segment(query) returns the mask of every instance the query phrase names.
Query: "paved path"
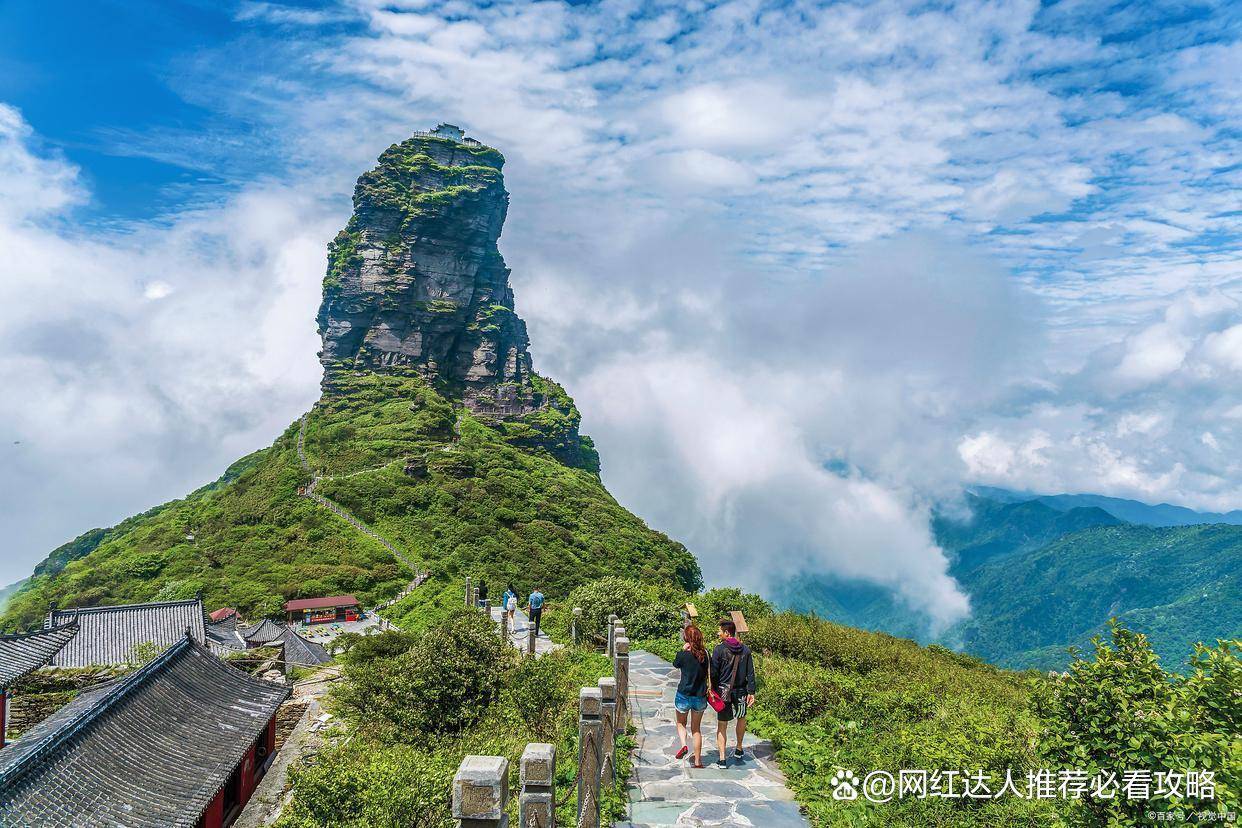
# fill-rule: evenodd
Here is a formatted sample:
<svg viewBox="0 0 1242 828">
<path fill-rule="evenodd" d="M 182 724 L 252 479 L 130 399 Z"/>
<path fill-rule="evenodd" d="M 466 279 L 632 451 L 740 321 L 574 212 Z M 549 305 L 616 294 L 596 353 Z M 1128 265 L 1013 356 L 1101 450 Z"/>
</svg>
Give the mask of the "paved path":
<svg viewBox="0 0 1242 828">
<path fill-rule="evenodd" d="M 630 656 L 630 710 L 637 729 L 637 743 L 629 792 L 630 804 L 629 822 L 617 823 L 618 828 L 647 828 L 653 826 L 752 828 L 806 828 L 809 824 L 801 814 L 776 765 L 770 743 L 746 735 L 745 758 L 739 762 L 730 758 L 729 768 L 721 770 L 712 765 L 716 758 L 715 738 L 717 719 L 709 706 L 702 720 L 705 769 L 692 769 L 686 760 L 674 759 L 678 744 L 674 714 L 674 697 L 679 674 L 668 662 L 646 651 L 636 650 Z M 733 747 L 730 733 L 730 754 Z"/>
<path fill-rule="evenodd" d="M 524 612 L 518 608 L 515 612 L 513 627 L 509 631 L 509 637 L 510 643 L 524 653 L 528 651 L 529 620 Z M 554 642 L 542 630 L 536 640 L 536 657 L 561 649 L 562 645 Z M 499 626 L 501 622 L 501 608 L 492 606 L 491 613 L 492 620 Z"/>
</svg>

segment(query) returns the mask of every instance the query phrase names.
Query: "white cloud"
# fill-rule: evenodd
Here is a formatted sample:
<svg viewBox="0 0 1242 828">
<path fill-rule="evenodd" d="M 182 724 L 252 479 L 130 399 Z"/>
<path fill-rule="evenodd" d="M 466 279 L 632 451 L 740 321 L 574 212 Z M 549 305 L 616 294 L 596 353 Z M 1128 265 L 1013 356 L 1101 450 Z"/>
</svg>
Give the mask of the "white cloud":
<svg viewBox="0 0 1242 828">
<path fill-rule="evenodd" d="M 1238 94 L 1226 82 L 1238 48 L 1221 43 L 1155 48 L 1104 35 L 1109 20 L 1091 18 L 1080 4 L 852 4 L 498 3 L 361 1 L 319 12 L 257 2 L 240 7 L 239 19 L 277 23 L 283 38 L 203 57 L 177 76 L 179 92 L 252 128 L 263 138 L 199 138 L 111 133 L 127 152 L 172 160 L 268 150 L 284 164 L 224 201 L 125 236 L 65 230 L 65 210 L 84 198 L 73 167 L 44 151 L 14 111 L 0 108 L 0 238 L 31 262 L 13 275 L 0 335 L 24 345 L 0 361 L 5 380 L 38 390 L 40 405 L 4 414 L 21 432 L 72 433 L 61 450 L 40 446 L 1 478 L 34 559 L 56 540 L 184 491 L 293 420 L 314 394 L 314 310 L 326 241 L 344 217 L 348 186 L 384 146 L 441 119 L 458 123 L 505 151 L 512 206 L 502 242 L 539 368 L 567 382 L 602 449 L 606 482 L 624 503 L 689 544 L 715 578 L 741 572 L 755 584 L 810 568 L 881 582 L 944 623 L 967 609 L 926 529 L 928 509 L 969 482 L 1135 496 L 1234 509 L 1239 492 L 1239 267 L 1225 240 L 1236 236 Z M 1108 88 L 1137 71 L 1153 88 L 1121 95 Z M 143 482 L 112 491 L 118 465 Z M 62 511 L 29 509 L 41 490 Z M 321 26 L 352 15 L 354 27 Z"/>
</svg>

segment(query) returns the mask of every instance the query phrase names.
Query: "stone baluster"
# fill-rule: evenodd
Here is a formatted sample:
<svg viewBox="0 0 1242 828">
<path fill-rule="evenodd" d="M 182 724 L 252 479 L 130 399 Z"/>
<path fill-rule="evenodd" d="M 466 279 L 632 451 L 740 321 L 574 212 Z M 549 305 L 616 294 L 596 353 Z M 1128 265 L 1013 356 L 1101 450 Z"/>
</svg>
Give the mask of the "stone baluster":
<svg viewBox="0 0 1242 828">
<path fill-rule="evenodd" d="M 520 760 L 519 828 L 555 828 L 555 793 L 554 789 L 556 750 L 553 744 L 533 743 L 527 745 Z"/>
<path fill-rule="evenodd" d="M 578 643 L 578 626 L 582 613 L 582 608 L 578 607 L 574 607 L 572 611 L 571 628 L 571 643 L 576 644 Z"/>
<path fill-rule="evenodd" d="M 472 590 L 471 579 L 468 575 L 465 580 L 465 604 L 467 607 L 471 606 L 471 594 Z"/>
<path fill-rule="evenodd" d="M 530 655 L 534 655 L 536 651 L 536 629 L 533 620 L 528 619 L 527 644 L 527 653 Z"/>
<path fill-rule="evenodd" d="M 615 655 L 614 651 L 615 629 L 620 620 L 616 614 L 610 614 L 608 618 L 607 635 L 607 645 L 606 654 L 610 659 Z"/>
<path fill-rule="evenodd" d="M 508 818 L 506 812 L 509 790 L 509 762 L 505 757 L 468 755 L 463 759 L 453 780 L 451 813 L 457 828 L 508 828 Z"/>
<path fill-rule="evenodd" d="M 473 609 L 477 609 L 479 605 L 478 592 L 478 587 L 473 587 L 471 593 L 471 598 L 469 608 Z"/>
<path fill-rule="evenodd" d="M 577 828 L 600 828 L 599 775 L 600 771 L 602 740 L 602 726 L 601 715 L 602 695 L 598 687 L 585 687 L 580 690 L 579 703 L 579 727 L 577 801 Z"/>
<path fill-rule="evenodd" d="M 502 637 L 507 647 L 509 639 L 509 623 L 507 610 L 502 604 L 501 611 L 501 633 Z"/>
<path fill-rule="evenodd" d="M 602 743 L 605 760 L 606 772 L 602 776 L 602 785 L 611 785 L 615 779 L 616 713 L 616 679 L 611 677 L 605 677 L 598 680 L 598 684 L 601 694 Z"/>
<path fill-rule="evenodd" d="M 629 644 L 629 639 L 625 636 L 623 627 L 615 643 L 616 653 L 614 657 L 614 676 L 616 683 L 616 727 L 619 732 L 624 732 L 628 717 Z"/>
<path fill-rule="evenodd" d="M 491 603 L 490 599 L 484 599 L 482 608 L 484 613 L 487 618 L 491 619 Z"/>
</svg>

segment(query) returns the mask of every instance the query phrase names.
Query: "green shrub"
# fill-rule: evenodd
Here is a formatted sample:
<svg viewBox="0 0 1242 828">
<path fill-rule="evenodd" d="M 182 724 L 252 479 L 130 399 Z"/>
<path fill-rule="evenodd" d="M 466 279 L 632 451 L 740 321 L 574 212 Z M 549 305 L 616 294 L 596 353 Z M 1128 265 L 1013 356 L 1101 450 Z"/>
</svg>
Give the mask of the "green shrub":
<svg viewBox="0 0 1242 828">
<path fill-rule="evenodd" d="M 757 594 L 743 592 L 736 588 L 714 588 L 690 599 L 699 613 L 699 625 L 706 630 L 715 630 L 717 621 L 727 617 L 731 611 L 741 611 L 750 624 L 773 614 L 773 610 L 771 605 Z"/>
<path fill-rule="evenodd" d="M 579 634 L 597 642 L 605 641 L 607 619 L 612 612 L 624 619 L 639 607 L 651 601 L 654 596 L 652 588 L 635 580 L 617 577 L 605 577 L 577 587 L 571 592 L 567 603 L 571 607 L 577 607 L 583 610 L 579 623 Z"/>
<path fill-rule="evenodd" d="M 332 826 L 339 828 L 449 828 L 453 825 L 449 805 L 453 779 L 457 766 L 454 757 L 429 752 L 423 747 L 395 745 L 376 750 L 369 746 L 352 743 L 342 748 L 331 749 L 320 755 L 316 764 L 295 766 L 292 773 L 296 794 L 284 810 L 277 825 L 281 828 Z"/>
<path fill-rule="evenodd" d="M 630 612 L 625 619 L 625 627 L 627 635 L 631 640 L 645 638 L 666 638 L 680 631 L 682 626 L 682 617 L 679 611 L 661 603 L 649 603 L 640 606 Z"/>
<path fill-rule="evenodd" d="M 360 723 L 407 737 L 417 734 L 455 733 L 475 720 L 496 696 L 502 675 L 510 666 L 515 653 L 500 637 L 494 625 L 480 613 L 462 610 L 419 636 L 407 650 L 391 656 L 392 650 L 401 648 L 410 639 L 399 636 L 382 635 L 364 638 L 354 644 L 344 659 L 347 682 L 338 690 L 337 700 L 343 711 Z"/>
<path fill-rule="evenodd" d="M 541 739 L 545 741 L 554 737 L 558 720 L 563 710 L 576 703 L 578 687 L 571 685 L 572 674 L 567 670 L 567 657 L 557 651 L 538 658 L 525 658 L 507 677 L 504 701 L 516 714 L 519 720 L 527 726 Z"/>
<path fill-rule="evenodd" d="M 1242 803 L 1242 739 L 1237 728 L 1242 716 L 1242 662 L 1239 658 L 1242 642 L 1223 642 L 1215 649 L 1197 647 L 1189 676 L 1172 677 L 1162 669 L 1145 636 L 1114 622 L 1110 624 L 1111 644 L 1098 637 L 1093 641 L 1094 659 L 1076 658 L 1065 675 L 1042 683 L 1036 702 L 1046 722 L 1040 741 L 1045 757 L 1057 767 L 1101 769 L 1120 775 L 1127 768 L 1184 773 L 1189 770 L 1209 770 L 1215 772 L 1215 800 L 1162 800 L 1158 810 L 1166 810 L 1181 822 L 1198 810 L 1236 811 Z M 1071 814 L 1082 825 L 1133 824 L 1155 809 L 1152 802 L 1122 798 L 1100 799 L 1087 796 Z"/>
</svg>

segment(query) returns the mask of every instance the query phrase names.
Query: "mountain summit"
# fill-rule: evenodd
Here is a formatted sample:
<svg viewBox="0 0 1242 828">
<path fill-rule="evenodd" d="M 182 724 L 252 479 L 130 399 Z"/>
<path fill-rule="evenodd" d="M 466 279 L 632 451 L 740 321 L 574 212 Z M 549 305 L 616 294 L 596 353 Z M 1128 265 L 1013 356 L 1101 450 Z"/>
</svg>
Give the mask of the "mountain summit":
<svg viewBox="0 0 1242 828">
<path fill-rule="evenodd" d="M 497 246 L 509 204 L 501 173 L 504 158 L 497 151 L 461 136 L 455 128 L 442 124 L 436 131 L 416 136 L 383 152 L 376 167 L 359 178 L 354 195 L 355 214 L 330 245 L 330 259 L 318 321 L 323 343 L 321 355 L 327 385 L 340 369 L 385 370 L 408 367 L 461 392 L 472 409 L 529 411 L 531 362 L 525 324 L 516 316 L 508 270 Z"/>
<path fill-rule="evenodd" d="M 578 434 L 578 414 L 565 393 L 534 374 L 525 323 L 516 315 L 508 268 L 497 246 L 510 200 L 503 183 L 501 153 L 467 137 L 455 126 L 442 124 L 433 131 L 418 134 L 382 153 L 377 166 L 359 178 L 353 195 L 354 215 L 329 246 L 329 265 L 317 320 L 322 340 L 323 388 L 326 394 L 341 391 L 340 378 L 361 370 L 399 375 L 417 373 L 448 397 L 458 399 L 473 413 L 495 422 L 512 422 L 514 436 L 532 446 L 543 446 L 567 464 L 597 470 L 597 456 Z"/>
<path fill-rule="evenodd" d="M 278 613 L 285 599 L 351 593 L 369 605 L 394 595 L 421 569 L 430 569 L 433 578 L 390 612 L 416 627 L 418 607 L 456 602 L 458 573 L 476 573 L 527 591 L 537 586 L 554 599 L 584 581 L 620 572 L 695 589 L 702 582 L 692 554 L 624 509 L 603 489 L 594 444 L 579 432 L 580 413 L 563 387 L 533 371 L 525 325 L 515 312 L 508 270 L 497 246 L 508 207 L 500 153 L 445 124 L 388 148 L 356 184 L 353 217 L 330 244 L 319 319 L 324 373 L 320 400 L 269 447 L 238 461 L 215 483 L 107 529 L 91 530 L 50 553 L 7 605 L 0 630 L 36 626 L 49 608 L 188 598 L 202 591 L 209 606 L 232 606 L 253 617 Z"/>
</svg>

